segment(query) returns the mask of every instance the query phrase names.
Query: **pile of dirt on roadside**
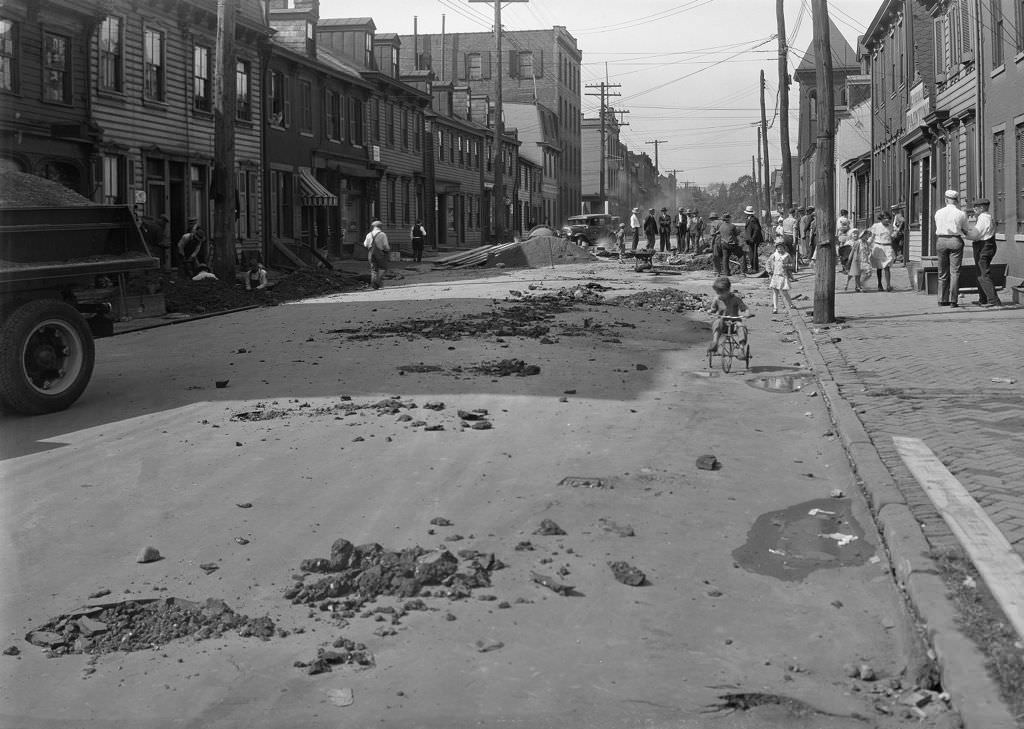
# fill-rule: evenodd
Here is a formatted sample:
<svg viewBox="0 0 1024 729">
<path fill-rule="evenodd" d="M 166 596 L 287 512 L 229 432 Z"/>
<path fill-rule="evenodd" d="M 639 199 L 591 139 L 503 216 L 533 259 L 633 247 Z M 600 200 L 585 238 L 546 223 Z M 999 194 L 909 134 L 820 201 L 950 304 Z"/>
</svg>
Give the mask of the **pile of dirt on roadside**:
<svg viewBox="0 0 1024 729">
<path fill-rule="evenodd" d="M 29 633 L 26 638 L 30 643 L 48 649 L 50 656 L 70 654 L 102 654 L 116 651 L 129 652 L 148 649 L 186 638 L 197 640 L 221 637 L 230 631 L 245 637 L 271 638 L 275 633 L 275 625 L 269 617 L 254 618 L 235 612 L 221 600 L 211 598 L 199 603 L 177 598 L 156 600 L 137 600 L 87 608 L 74 613 L 57 617 Z"/>
<path fill-rule="evenodd" d="M 387 550 L 377 543 L 356 546 L 344 539 L 338 539 L 331 545 L 330 557 L 316 557 L 303 560 L 300 566 L 303 576 L 284 592 L 284 597 L 294 604 L 319 604 L 320 609 L 336 613 L 345 618 L 353 617 L 364 604 L 384 595 L 406 598 L 432 595 L 456 599 L 470 596 L 472 589 L 490 587 L 491 573 L 506 566 L 492 554 L 484 554 L 468 550 L 458 556 L 445 549 L 430 550 L 417 546 L 398 551 Z M 426 591 L 426 587 L 437 587 L 435 591 Z"/>
<path fill-rule="evenodd" d="M 679 313 L 698 310 L 706 308 L 709 302 L 709 296 L 704 294 L 696 294 L 676 289 L 664 288 L 663 289 L 644 291 L 627 296 L 608 299 L 606 303 L 632 308 L 649 309 Z"/>
<path fill-rule="evenodd" d="M 36 175 L 10 170 L 0 172 L 0 207 L 44 207 L 89 206 L 97 204 L 60 183 Z"/>
<path fill-rule="evenodd" d="M 321 269 L 300 269 L 277 280 L 273 288 L 267 294 L 279 301 L 289 301 L 362 288 L 367 277 L 337 270 Z"/>
</svg>

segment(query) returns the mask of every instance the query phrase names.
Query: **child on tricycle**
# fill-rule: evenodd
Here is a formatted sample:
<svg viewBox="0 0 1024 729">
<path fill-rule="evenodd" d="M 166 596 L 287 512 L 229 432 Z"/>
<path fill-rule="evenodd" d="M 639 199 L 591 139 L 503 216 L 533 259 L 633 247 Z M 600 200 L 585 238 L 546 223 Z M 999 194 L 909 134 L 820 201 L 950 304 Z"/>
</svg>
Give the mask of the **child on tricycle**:
<svg viewBox="0 0 1024 729">
<path fill-rule="evenodd" d="M 708 352 L 713 353 L 717 351 L 720 339 L 727 327 L 731 327 L 738 344 L 741 348 L 745 348 L 747 343 L 747 330 L 742 319 L 753 317 L 743 299 L 731 290 L 731 281 L 726 277 L 718 277 L 711 286 L 717 295 L 706 310 L 716 318 L 712 326 L 713 339 L 708 346 Z"/>
</svg>

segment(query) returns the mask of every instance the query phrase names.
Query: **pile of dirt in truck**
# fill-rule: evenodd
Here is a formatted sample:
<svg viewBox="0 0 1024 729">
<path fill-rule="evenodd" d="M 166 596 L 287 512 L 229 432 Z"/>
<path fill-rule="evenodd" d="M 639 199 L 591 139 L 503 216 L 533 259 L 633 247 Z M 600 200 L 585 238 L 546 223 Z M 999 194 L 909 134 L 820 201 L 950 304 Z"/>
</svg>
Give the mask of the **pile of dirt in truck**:
<svg viewBox="0 0 1024 729">
<path fill-rule="evenodd" d="M 35 175 L 15 171 L 8 170 L 0 172 L 0 207 L 48 207 L 89 206 L 95 203 L 61 184 Z"/>
</svg>

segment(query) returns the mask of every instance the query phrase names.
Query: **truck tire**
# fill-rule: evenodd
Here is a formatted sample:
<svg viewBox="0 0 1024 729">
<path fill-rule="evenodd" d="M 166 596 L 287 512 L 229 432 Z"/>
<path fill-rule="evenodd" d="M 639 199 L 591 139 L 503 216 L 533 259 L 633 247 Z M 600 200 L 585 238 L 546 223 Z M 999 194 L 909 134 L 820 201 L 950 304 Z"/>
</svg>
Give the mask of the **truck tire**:
<svg viewBox="0 0 1024 729">
<path fill-rule="evenodd" d="M 76 309 L 66 303 L 51 299 L 28 301 L 12 311 L 0 327 L 0 403 L 5 409 L 29 415 L 59 411 L 68 408 L 84 391 L 91 377 L 95 359 L 95 345 L 86 321 Z"/>
</svg>

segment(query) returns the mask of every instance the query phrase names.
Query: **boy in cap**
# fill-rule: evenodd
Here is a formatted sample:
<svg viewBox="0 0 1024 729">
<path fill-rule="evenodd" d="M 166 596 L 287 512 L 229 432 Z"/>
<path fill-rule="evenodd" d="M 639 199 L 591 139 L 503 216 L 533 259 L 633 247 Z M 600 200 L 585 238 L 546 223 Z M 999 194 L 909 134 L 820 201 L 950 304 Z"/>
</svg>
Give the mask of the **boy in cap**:
<svg viewBox="0 0 1024 729">
<path fill-rule="evenodd" d="M 983 198 L 978 198 L 973 203 L 976 219 L 968 235 L 972 242 L 973 256 L 978 275 L 979 298 L 975 303 L 987 308 L 1002 305 L 990 276 L 990 264 L 996 253 L 997 249 L 993 219 L 989 211 L 990 200 Z"/>
</svg>

